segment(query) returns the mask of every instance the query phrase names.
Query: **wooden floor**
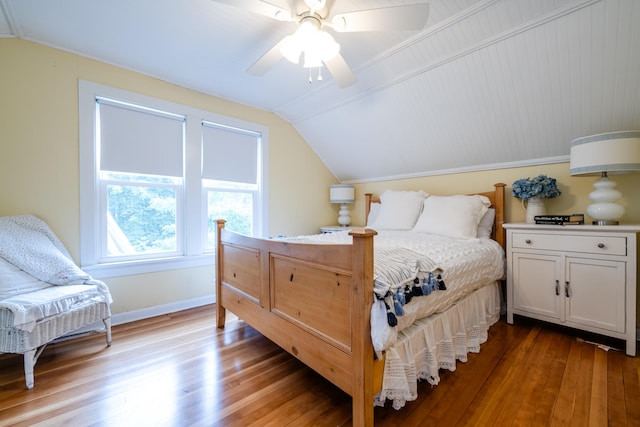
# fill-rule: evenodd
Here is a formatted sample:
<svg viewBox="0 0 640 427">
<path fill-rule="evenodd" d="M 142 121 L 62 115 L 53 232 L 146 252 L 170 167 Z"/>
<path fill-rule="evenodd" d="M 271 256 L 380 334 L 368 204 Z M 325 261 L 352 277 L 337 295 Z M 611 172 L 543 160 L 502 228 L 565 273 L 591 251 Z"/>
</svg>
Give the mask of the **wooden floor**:
<svg viewBox="0 0 640 427">
<path fill-rule="evenodd" d="M 112 347 L 106 348 L 103 335 L 94 335 L 56 343 L 47 347 L 36 366 L 34 390 L 25 390 L 21 356 L 0 355 L 0 426 L 29 426 L 351 426 L 351 401 L 349 397 L 239 320 L 229 321 L 225 330 L 215 330 L 214 307 L 209 306 L 114 327 Z M 564 331 L 519 318 L 514 327 L 501 321 L 490 329 L 490 340 L 483 345 L 481 353 L 470 355 L 467 363 L 459 363 L 456 372 L 443 372 L 441 384 L 433 388 L 425 382 L 419 385 L 419 399 L 398 412 L 388 405 L 375 411 L 376 426 L 503 426 L 516 425 L 599 426 L 640 426 L 640 357 L 632 358 L 617 350 L 605 351 Z"/>
</svg>

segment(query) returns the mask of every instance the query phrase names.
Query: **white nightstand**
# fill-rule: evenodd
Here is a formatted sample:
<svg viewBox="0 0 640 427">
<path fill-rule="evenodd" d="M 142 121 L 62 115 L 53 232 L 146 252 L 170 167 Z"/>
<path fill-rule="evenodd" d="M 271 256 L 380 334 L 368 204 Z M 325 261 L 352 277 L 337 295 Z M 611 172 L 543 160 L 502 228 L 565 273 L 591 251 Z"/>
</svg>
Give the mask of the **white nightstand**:
<svg viewBox="0 0 640 427">
<path fill-rule="evenodd" d="M 354 229 L 361 228 L 363 227 L 361 226 L 346 226 L 336 225 L 332 225 L 330 226 L 322 226 L 320 229 L 322 234 L 326 233 L 330 233 L 337 232 Z"/>
<path fill-rule="evenodd" d="M 521 315 L 625 340 L 627 355 L 636 356 L 636 308 L 638 265 L 637 241 L 640 234 L 640 225 L 597 226 L 589 225 L 570 225 L 504 224 L 507 234 L 507 322 L 513 324 L 513 314 Z"/>
</svg>

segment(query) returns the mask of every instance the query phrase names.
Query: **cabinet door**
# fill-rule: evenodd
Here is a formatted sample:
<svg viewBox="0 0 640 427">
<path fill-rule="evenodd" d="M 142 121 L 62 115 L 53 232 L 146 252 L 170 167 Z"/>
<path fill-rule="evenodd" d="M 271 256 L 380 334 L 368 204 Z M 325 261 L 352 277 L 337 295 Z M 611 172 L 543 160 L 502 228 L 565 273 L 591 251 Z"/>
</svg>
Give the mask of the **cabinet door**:
<svg viewBox="0 0 640 427">
<path fill-rule="evenodd" d="M 617 332 L 625 332 L 625 263 L 623 262 L 583 258 L 567 257 L 566 262 L 566 280 L 568 284 L 568 295 L 565 293 L 566 305 L 566 322 L 574 323 L 578 326 L 585 325 Z"/>
<path fill-rule="evenodd" d="M 562 306 L 564 302 L 561 296 L 561 289 L 560 282 L 562 271 L 561 257 L 537 254 L 521 253 L 514 252 L 512 256 L 513 278 L 513 305 L 516 312 L 545 320 L 562 321 Z"/>
</svg>

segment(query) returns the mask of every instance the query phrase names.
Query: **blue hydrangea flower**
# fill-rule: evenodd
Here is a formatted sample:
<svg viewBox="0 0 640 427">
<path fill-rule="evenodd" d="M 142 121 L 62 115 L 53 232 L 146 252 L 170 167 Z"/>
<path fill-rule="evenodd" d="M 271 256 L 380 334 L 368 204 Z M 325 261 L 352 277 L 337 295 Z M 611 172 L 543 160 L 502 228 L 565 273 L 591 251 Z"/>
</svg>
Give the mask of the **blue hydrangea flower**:
<svg viewBox="0 0 640 427">
<path fill-rule="evenodd" d="M 514 182 L 512 186 L 512 195 L 523 200 L 528 200 L 532 197 L 537 196 L 541 198 L 554 198 L 562 194 L 561 192 L 557 187 L 556 179 L 548 177 L 545 175 L 540 175 L 533 178 L 523 178 Z"/>
</svg>

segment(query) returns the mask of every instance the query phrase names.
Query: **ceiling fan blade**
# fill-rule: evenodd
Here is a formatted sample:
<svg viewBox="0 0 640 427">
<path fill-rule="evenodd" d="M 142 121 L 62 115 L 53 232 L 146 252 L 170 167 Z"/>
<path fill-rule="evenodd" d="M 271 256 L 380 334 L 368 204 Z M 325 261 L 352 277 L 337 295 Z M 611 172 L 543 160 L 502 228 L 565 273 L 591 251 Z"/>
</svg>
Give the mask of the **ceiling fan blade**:
<svg viewBox="0 0 640 427">
<path fill-rule="evenodd" d="M 422 3 L 420 4 L 407 5 L 374 9 L 337 14 L 332 18 L 331 27 L 337 31 L 342 32 L 387 31 L 400 30 L 419 30 L 425 27 L 429 12 L 429 3 Z"/>
<path fill-rule="evenodd" d="M 286 37 L 285 37 L 267 52 L 260 58 L 250 67 L 246 70 L 249 74 L 256 75 L 260 76 L 265 74 L 268 70 L 280 60 L 284 57 L 281 52 L 281 48 L 285 41 Z"/>
<path fill-rule="evenodd" d="M 351 85 L 356 82 L 356 78 L 349 66 L 345 61 L 343 57 L 339 53 L 336 57 L 329 61 L 324 62 L 328 70 L 336 81 L 339 87 L 343 88 Z"/>
<path fill-rule="evenodd" d="M 282 21 L 289 21 L 292 19 L 291 12 L 284 8 L 266 1 L 258 0 L 211 0 L 217 3 L 221 3 L 248 11 Z"/>
</svg>

